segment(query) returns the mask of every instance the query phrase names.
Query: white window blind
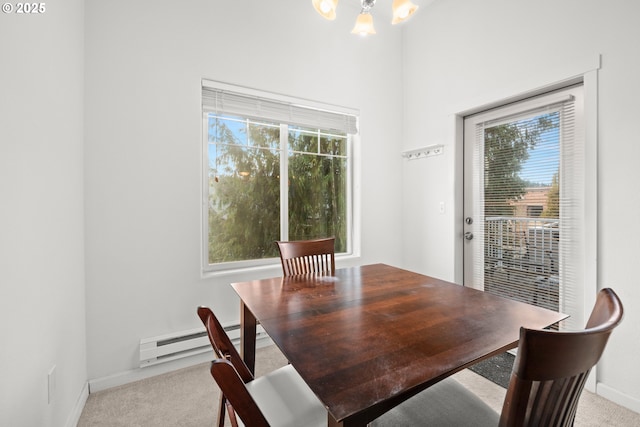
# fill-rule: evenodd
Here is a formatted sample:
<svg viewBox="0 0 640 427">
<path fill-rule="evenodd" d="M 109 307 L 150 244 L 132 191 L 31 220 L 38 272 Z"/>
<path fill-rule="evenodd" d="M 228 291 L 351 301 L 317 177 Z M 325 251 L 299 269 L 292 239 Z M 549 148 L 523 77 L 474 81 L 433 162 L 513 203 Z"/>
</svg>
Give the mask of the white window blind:
<svg viewBox="0 0 640 427">
<path fill-rule="evenodd" d="M 486 120 L 476 120 L 473 160 L 478 166 L 474 171 L 473 186 L 478 194 L 474 199 L 475 224 L 474 239 L 480 240 L 479 253 L 473 259 L 474 282 L 486 291 L 569 314 L 570 318 L 562 324 L 562 328 L 577 329 L 584 327 L 583 311 L 585 258 L 584 249 L 586 232 L 584 218 L 585 167 L 584 146 L 581 128 L 581 108 L 576 108 L 576 103 L 581 102 L 581 86 L 545 99 L 506 108 L 499 114 L 488 114 Z"/>
<path fill-rule="evenodd" d="M 285 100 L 267 99 L 259 96 L 239 93 L 223 89 L 208 87 L 203 85 L 202 94 L 203 112 L 234 115 L 269 121 L 310 128 L 318 128 L 352 134 L 357 134 L 357 119 L 355 115 L 314 106 L 307 106 Z"/>
</svg>

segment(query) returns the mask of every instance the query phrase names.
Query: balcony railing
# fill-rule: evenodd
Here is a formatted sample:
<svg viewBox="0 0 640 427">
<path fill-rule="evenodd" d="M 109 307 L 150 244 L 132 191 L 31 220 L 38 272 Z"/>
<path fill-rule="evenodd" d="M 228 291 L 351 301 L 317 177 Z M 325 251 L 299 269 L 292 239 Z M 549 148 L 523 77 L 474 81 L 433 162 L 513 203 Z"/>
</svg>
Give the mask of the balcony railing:
<svg viewBox="0 0 640 427">
<path fill-rule="evenodd" d="M 484 245 L 485 275 L 484 282 L 486 291 L 496 294 L 554 310 L 558 310 L 559 280 L 559 266 L 558 251 L 560 232 L 558 219 L 504 217 L 486 217 L 485 222 Z"/>
</svg>

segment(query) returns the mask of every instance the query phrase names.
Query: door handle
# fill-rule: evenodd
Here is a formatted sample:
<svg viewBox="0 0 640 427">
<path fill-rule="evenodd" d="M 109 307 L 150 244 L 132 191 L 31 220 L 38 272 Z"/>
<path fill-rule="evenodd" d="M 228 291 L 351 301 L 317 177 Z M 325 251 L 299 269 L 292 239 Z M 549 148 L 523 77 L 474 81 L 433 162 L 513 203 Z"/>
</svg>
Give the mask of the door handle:
<svg viewBox="0 0 640 427">
<path fill-rule="evenodd" d="M 464 234 L 464 238 L 467 240 L 472 240 L 473 238 L 473 234 L 470 232 L 465 232 Z"/>
</svg>

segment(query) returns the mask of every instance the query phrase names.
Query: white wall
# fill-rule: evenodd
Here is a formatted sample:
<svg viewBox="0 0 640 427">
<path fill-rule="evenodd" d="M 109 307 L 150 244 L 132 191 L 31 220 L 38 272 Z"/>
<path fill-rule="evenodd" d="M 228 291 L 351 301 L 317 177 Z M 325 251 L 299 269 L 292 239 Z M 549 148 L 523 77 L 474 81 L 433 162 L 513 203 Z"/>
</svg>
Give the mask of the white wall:
<svg viewBox="0 0 640 427">
<path fill-rule="evenodd" d="M 45 4 L 49 7 L 42 15 L 0 14 L 0 338 L 0 425 L 14 427 L 53 426 L 74 426 L 86 395 L 86 370 L 83 201 L 83 1 L 70 0 Z M 48 403 L 47 375 L 54 365 L 56 386 L 52 403 Z"/>
<path fill-rule="evenodd" d="M 515 96 L 570 78 L 601 53 L 602 65 L 598 73 L 598 263 L 598 283 L 615 289 L 625 304 L 626 312 L 624 322 L 613 334 L 598 371 L 599 393 L 640 412 L 640 373 L 634 359 L 640 351 L 640 309 L 640 290 L 635 279 L 640 244 L 633 234 L 637 213 L 640 209 L 640 197 L 634 186 L 640 175 L 637 163 L 640 152 L 636 128 L 640 87 L 637 76 L 640 65 L 640 51 L 637 47 L 640 34 L 637 18 L 640 14 L 640 3 L 618 0 L 603 2 L 595 0 L 542 0 L 534 2 L 503 0 L 436 0 L 428 10 L 415 16 L 405 35 L 405 149 L 436 143 L 445 143 L 445 155 L 424 160 L 407 162 L 403 170 L 404 187 L 403 208 L 405 262 L 409 268 L 453 280 L 456 268 L 454 250 L 456 242 L 454 215 L 455 161 L 454 114 Z M 439 201 L 446 201 L 446 215 L 438 214 Z"/>
<path fill-rule="evenodd" d="M 361 110 L 362 168 L 362 258 L 356 262 L 401 264 L 401 238 L 399 216 L 401 173 L 400 143 L 402 110 L 400 30 L 380 21 L 376 38 L 365 39 L 349 34 L 358 10 L 346 8 L 337 20 L 329 23 L 317 15 L 308 1 L 291 0 L 272 2 L 257 0 L 228 1 L 204 0 L 179 3 L 172 1 L 86 1 L 86 237 L 88 360 L 89 380 L 101 380 L 137 369 L 139 339 L 200 326 L 195 307 L 209 304 L 224 321 L 238 321 L 239 301 L 228 284 L 234 281 L 281 274 L 279 265 L 266 271 L 209 278 L 201 278 L 201 132 L 200 81 L 206 78 Z"/>
</svg>

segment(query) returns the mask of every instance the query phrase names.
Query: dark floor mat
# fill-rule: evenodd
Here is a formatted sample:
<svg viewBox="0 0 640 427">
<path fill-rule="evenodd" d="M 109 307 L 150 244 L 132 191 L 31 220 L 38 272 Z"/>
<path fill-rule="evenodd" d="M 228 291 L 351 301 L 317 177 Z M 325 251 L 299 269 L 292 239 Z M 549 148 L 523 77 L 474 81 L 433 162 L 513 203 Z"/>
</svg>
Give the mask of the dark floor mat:
<svg viewBox="0 0 640 427">
<path fill-rule="evenodd" d="M 508 387 L 510 377 L 515 357 L 509 353 L 504 353 L 480 362 L 470 367 L 469 369 L 474 372 L 505 388 Z"/>
</svg>

